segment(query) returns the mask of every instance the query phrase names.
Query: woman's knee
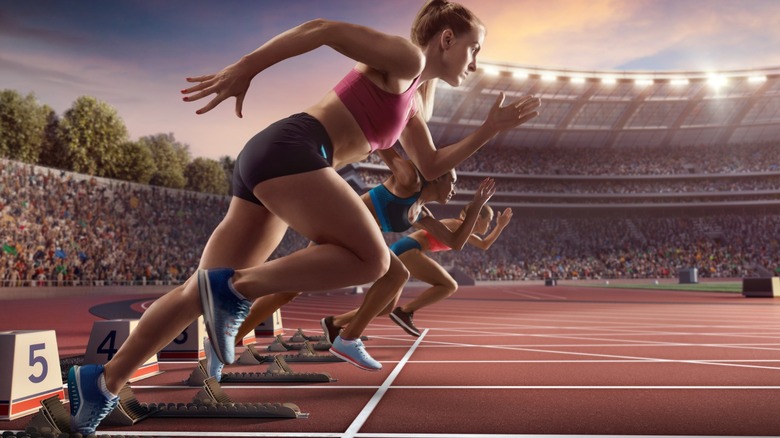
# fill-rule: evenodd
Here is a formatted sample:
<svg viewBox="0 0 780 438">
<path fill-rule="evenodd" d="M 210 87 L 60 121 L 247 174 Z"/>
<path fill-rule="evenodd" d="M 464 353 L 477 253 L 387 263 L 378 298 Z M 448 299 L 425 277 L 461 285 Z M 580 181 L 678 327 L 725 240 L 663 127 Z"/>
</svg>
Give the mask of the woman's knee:
<svg viewBox="0 0 780 438">
<path fill-rule="evenodd" d="M 362 266 L 355 270 L 358 283 L 367 283 L 375 281 L 384 276 L 389 272 L 391 265 L 391 260 L 387 246 L 365 249 L 359 257 Z"/>
<path fill-rule="evenodd" d="M 457 291 L 458 287 L 457 283 L 454 279 L 450 278 L 445 280 L 444 280 L 440 286 L 448 293 L 448 296 L 453 294 Z"/>
</svg>

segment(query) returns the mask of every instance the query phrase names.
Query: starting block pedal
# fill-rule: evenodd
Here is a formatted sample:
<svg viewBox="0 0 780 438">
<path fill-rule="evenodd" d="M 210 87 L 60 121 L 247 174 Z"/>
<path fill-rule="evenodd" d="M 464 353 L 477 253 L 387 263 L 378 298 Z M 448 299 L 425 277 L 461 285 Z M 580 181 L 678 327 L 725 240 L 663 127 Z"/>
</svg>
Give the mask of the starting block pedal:
<svg viewBox="0 0 780 438">
<path fill-rule="evenodd" d="M 303 344 L 297 343 L 289 343 L 285 341 L 281 335 L 277 335 L 274 341 L 267 347 L 268 351 L 275 352 L 283 352 L 295 350 L 303 350 L 308 342 L 310 341 L 304 340 Z M 331 348 L 331 343 L 319 342 L 312 345 L 310 344 L 312 349 L 318 351 L 327 351 Z"/>
<path fill-rule="evenodd" d="M 337 381 L 327 373 L 296 373 L 289 366 L 283 357 L 277 355 L 269 366 L 267 371 L 259 373 L 257 372 L 223 373 L 220 383 L 291 383 L 314 382 L 323 382 L 327 383 Z M 201 360 L 191 374 L 187 382 L 190 386 L 202 386 L 208 377 L 207 370 L 206 360 Z"/>
<path fill-rule="evenodd" d="M 55 330 L 0 331 L 0 420 L 10 420 L 33 413 L 38 409 L 41 402 L 50 397 L 65 399 Z"/>
<path fill-rule="evenodd" d="M 90 336 L 85 354 L 84 361 L 85 364 L 104 364 L 113 358 L 114 355 L 128 338 L 131 332 L 138 325 L 138 320 L 126 319 L 117 319 L 113 320 L 95 321 Z M 134 382 L 138 380 L 160 374 L 159 364 L 156 354 L 147 359 L 137 371 L 131 376 L 130 382 Z"/>
<path fill-rule="evenodd" d="M 297 354 L 273 355 L 264 355 L 260 353 L 255 346 L 251 345 L 246 349 L 238 359 L 238 363 L 249 365 L 254 365 L 259 363 L 270 362 L 274 361 L 276 356 L 280 356 L 284 358 L 286 362 L 290 363 L 295 362 L 341 362 L 343 360 L 331 354 L 319 354 L 311 348 L 311 344 L 305 343 L 303 349 Z"/>
</svg>

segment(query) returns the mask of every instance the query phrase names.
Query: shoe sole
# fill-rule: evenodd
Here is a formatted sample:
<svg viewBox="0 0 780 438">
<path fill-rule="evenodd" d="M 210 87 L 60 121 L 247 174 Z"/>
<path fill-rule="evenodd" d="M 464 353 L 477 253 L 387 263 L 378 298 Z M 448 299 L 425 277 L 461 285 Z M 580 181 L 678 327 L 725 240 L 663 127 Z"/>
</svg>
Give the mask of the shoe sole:
<svg viewBox="0 0 780 438">
<path fill-rule="evenodd" d="M 219 360 L 215 357 L 210 357 L 209 350 L 216 357 L 216 352 L 213 348 L 210 341 L 208 342 L 204 342 L 204 349 L 206 354 L 207 364 L 207 372 L 209 375 L 209 377 L 214 377 L 217 382 L 221 382 L 222 372 L 223 371 L 219 370 L 218 375 L 211 375 L 211 368 L 213 360 Z"/>
<path fill-rule="evenodd" d="M 211 291 L 210 282 L 207 270 L 198 270 L 198 290 L 203 312 L 204 320 L 207 332 L 210 338 L 211 339 L 216 341 L 218 338 L 217 334 L 214 330 L 214 316 L 213 297 Z M 217 345 L 217 348 L 213 348 L 213 350 L 218 359 L 224 364 L 231 364 L 232 362 L 226 361 Z"/>
<path fill-rule="evenodd" d="M 349 356 L 343 354 L 332 348 L 330 348 L 329 351 L 330 353 L 346 362 L 351 364 L 362 370 L 374 372 L 382 370 L 380 368 L 375 368 L 367 367 L 355 361 Z"/>
<path fill-rule="evenodd" d="M 73 409 L 75 407 L 73 401 L 76 397 L 79 401 L 79 408 L 81 407 L 83 398 L 82 398 L 80 382 L 80 377 L 78 372 L 79 366 L 74 366 L 69 370 L 68 377 L 68 391 L 71 402 L 70 422 L 71 430 L 76 431 L 75 418 L 78 413 L 78 409 L 74 414 Z M 74 391 L 76 396 L 74 398 Z"/>
<path fill-rule="evenodd" d="M 420 336 L 420 333 L 416 331 L 403 322 L 403 321 L 394 314 L 390 313 L 389 315 L 392 320 L 411 336 L 418 337 Z"/>
</svg>

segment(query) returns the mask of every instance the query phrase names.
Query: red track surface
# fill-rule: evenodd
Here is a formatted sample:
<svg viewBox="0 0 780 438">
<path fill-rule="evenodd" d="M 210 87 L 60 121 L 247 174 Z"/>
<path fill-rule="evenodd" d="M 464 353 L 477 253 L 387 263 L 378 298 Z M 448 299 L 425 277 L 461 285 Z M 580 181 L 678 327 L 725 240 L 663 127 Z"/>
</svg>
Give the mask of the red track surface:
<svg viewBox="0 0 780 438">
<path fill-rule="evenodd" d="M 337 382 L 308 384 L 226 384 L 222 387 L 235 402 L 290 402 L 311 415 L 306 419 L 262 420 L 242 419 L 149 419 L 130 427 L 101 428 L 101 432 L 128 435 L 226 436 L 351 437 L 436 436 L 554 434 L 682 435 L 780 435 L 780 416 L 777 405 L 780 395 L 780 308 L 774 299 L 747 299 L 735 294 L 643 291 L 564 286 L 505 285 L 464 287 L 450 299 L 415 315 L 415 323 L 426 332 L 419 340 L 408 336 L 386 317 L 379 318 L 367 331 L 369 352 L 385 365 L 381 373 L 364 372 L 345 363 L 290 363 L 295 372 L 328 372 Z M 0 301 L 0 330 L 56 329 L 61 356 L 83 354 L 93 322 L 98 319 L 87 312 L 91 305 L 134 298 L 128 296 L 110 297 L 93 295 L 58 299 Z M 287 338 L 299 327 L 312 334 L 319 334 L 320 317 L 347 310 L 361 303 L 361 295 L 333 293 L 300 297 L 281 311 Z M 162 363 L 163 374 L 138 381 L 131 386 L 140 402 L 189 402 L 200 388 L 183 385 L 195 363 Z M 24 430 L 30 416 L 0 423 L 0 430 Z M 266 371 L 265 365 L 228 367 L 226 371 Z M 402 300 L 416 294 L 420 288 L 410 287 Z"/>
</svg>

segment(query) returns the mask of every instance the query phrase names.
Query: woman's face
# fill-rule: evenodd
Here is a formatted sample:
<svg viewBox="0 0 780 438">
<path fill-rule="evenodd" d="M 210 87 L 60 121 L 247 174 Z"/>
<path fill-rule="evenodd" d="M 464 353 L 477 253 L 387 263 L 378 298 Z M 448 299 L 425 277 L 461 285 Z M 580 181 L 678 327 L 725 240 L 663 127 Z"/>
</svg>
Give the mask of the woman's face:
<svg viewBox="0 0 780 438">
<path fill-rule="evenodd" d="M 476 71 L 477 67 L 477 63 L 476 59 L 484 41 L 485 31 L 482 26 L 477 26 L 467 33 L 458 35 L 445 32 L 443 44 L 444 48 L 442 60 L 444 67 L 440 78 L 451 86 L 456 87 L 460 85 L 470 73 Z"/>
<path fill-rule="evenodd" d="M 493 215 L 491 213 L 484 217 L 481 213 L 474 227 L 474 232 L 483 236 L 487 231 L 493 219 Z"/>
</svg>

